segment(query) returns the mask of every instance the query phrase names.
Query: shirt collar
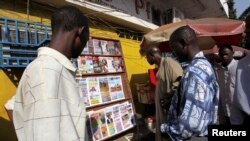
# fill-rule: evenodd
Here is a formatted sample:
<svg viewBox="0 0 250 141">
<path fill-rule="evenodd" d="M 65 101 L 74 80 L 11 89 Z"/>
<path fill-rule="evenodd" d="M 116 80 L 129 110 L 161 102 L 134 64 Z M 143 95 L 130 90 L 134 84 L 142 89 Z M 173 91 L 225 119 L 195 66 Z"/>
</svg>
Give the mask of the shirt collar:
<svg viewBox="0 0 250 141">
<path fill-rule="evenodd" d="M 61 53 L 56 50 L 52 48 L 46 47 L 40 47 L 38 50 L 38 56 L 49 56 L 54 58 L 61 64 L 66 68 L 74 72 L 76 72 L 76 69 L 68 58 Z"/>
<path fill-rule="evenodd" d="M 196 58 L 201 57 L 205 57 L 202 51 L 199 52 L 195 55 L 193 59 Z"/>
<path fill-rule="evenodd" d="M 159 66 L 157 67 L 159 68 L 163 65 L 164 59 L 164 57 L 161 57 L 161 61 Z"/>
<path fill-rule="evenodd" d="M 202 51 L 199 52 L 195 55 L 191 61 L 190 61 L 181 62 L 186 65 L 182 65 L 184 66 L 183 69 L 185 67 L 186 68 L 190 63 L 196 59 L 201 58 L 205 58 L 205 57 Z"/>
<path fill-rule="evenodd" d="M 234 65 L 232 64 L 236 63 L 236 60 L 235 59 L 231 59 L 233 60 L 228 64 L 227 68 L 230 68 L 232 66 Z"/>
<path fill-rule="evenodd" d="M 235 64 L 236 62 L 235 58 L 234 60 L 233 58 L 232 60 L 226 67 L 222 65 L 221 61 L 220 63 L 217 64 L 219 65 L 215 66 L 219 69 L 228 70 L 228 68 L 229 68 Z"/>
</svg>

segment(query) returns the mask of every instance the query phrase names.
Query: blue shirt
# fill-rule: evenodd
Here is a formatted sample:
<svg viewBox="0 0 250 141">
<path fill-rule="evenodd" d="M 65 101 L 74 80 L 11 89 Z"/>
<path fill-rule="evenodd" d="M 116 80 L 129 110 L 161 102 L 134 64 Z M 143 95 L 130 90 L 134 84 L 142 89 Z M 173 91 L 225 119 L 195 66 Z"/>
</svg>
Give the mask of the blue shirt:
<svg viewBox="0 0 250 141">
<path fill-rule="evenodd" d="M 217 115 L 219 96 L 219 88 L 214 71 L 211 65 L 204 56 L 202 52 L 198 52 L 193 59 L 184 71 L 184 75 L 181 81 L 179 90 L 179 94 L 174 94 L 172 101 L 168 114 L 168 118 L 167 123 L 161 125 L 161 131 L 164 133 L 168 133 L 170 137 L 174 140 L 181 140 L 189 138 L 195 136 L 204 136 L 208 134 L 207 128 L 209 124 L 215 124 L 217 120 Z M 180 97 L 179 105 L 177 104 Z"/>
</svg>

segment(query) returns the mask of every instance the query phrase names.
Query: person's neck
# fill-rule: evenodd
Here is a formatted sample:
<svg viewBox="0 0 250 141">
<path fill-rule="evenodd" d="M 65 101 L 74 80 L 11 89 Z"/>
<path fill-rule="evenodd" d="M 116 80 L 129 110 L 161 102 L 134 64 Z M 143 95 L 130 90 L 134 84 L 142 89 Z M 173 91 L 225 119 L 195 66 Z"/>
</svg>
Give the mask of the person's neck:
<svg viewBox="0 0 250 141">
<path fill-rule="evenodd" d="M 191 52 L 188 58 L 188 61 L 192 61 L 196 54 L 197 54 L 201 51 L 198 49 L 192 51 Z"/>
<path fill-rule="evenodd" d="M 52 38 L 51 42 L 49 46 L 50 47 L 56 50 L 64 55 L 69 59 L 72 57 L 72 49 L 71 49 L 74 42 L 72 41 L 74 41 L 74 37 L 70 32 L 62 33 L 58 32 L 60 33 L 58 33 L 53 37 Z"/>
<path fill-rule="evenodd" d="M 222 62 L 222 66 L 224 67 L 228 67 L 228 66 L 232 61 L 233 59 L 228 62 Z"/>
<path fill-rule="evenodd" d="M 156 59 L 155 65 L 156 64 L 159 68 L 160 66 L 160 62 L 161 64 L 162 57 L 158 56 Z"/>
</svg>

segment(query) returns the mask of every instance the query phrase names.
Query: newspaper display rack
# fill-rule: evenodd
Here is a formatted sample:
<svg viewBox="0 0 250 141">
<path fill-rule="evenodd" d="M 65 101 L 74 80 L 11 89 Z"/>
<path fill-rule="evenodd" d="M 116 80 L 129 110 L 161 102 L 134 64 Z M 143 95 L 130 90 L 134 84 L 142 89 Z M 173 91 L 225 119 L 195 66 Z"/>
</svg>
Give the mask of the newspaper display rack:
<svg viewBox="0 0 250 141">
<path fill-rule="evenodd" d="M 121 47 L 119 40 L 107 39 L 95 37 L 92 37 L 88 42 L 81 55 L 76 59 L 72 59 L 73 64 L 78 68 L 76 77 L 81 95 L 81 100 L 83 100 L 85 104 L 87 111 L 87 127 L 88 131 L 91 135 L 90 138 L 95 141 L 100 140 L 105 140 L 127 131 L 135 126 L 134 111 L 133 101 L 131 92 L 129 84 L 127 77 L 125 64 L 123 59 L 123 55 Z"/>
</svg>

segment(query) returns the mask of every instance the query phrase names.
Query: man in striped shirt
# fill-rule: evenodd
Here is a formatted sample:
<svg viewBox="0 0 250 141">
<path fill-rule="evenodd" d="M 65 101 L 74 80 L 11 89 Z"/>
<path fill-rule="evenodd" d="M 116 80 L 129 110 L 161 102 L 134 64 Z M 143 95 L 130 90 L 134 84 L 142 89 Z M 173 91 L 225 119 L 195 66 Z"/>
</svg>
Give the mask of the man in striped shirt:
<svg viewBox="0 0 250 141">
<path fill-rule="evenodd" d="M 180 83 L 177 94 L 174 95 L 171 105 L 169 110 L 167 123 L 161 125 L 161 131 L 168 134 L 173 140 L 197 140 L 196 138 L 200 138 L 198 140 L 207 140 L 206 136 L 208 133 L 208 124 L 215 124 L 217 120 L 217 114 L 219 95 L 219 87 L 217 82 L 216 77 L 211 65 L 200 50 L 198 46 L 197 38 L 195 32 L 191 28 L 187 26 L 183 26 L 174 31 L 170 38 L 170 46 L 174 52 L 177 56 L 178 60 L 181 62 L 185 61 L 189 65 L 184 69 L 184 74 Z"/>
</svg>

